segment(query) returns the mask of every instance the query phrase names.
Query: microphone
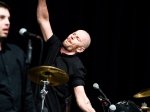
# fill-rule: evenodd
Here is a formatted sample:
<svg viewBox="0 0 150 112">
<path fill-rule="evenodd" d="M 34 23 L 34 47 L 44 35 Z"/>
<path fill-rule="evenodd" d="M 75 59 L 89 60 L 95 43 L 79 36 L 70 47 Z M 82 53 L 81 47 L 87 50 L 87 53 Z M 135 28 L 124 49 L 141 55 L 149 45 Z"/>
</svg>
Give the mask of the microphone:
<svg viewBox="0 0 150 112">
<path fill-rule="evenodd" d="M 108 99 L 101 89 L 100 89 L 98 84 L 96 83 L 94 83 L 93 86 L 93 88 L 98 90 L 104 97 L 104 98 Z"/>
<path fill-rule="evenodd" d="M 109 106 L 109 110 L 110 112 L 114 112 L 116 110 L 116 106 L 112 104 L 112 105 Z"/>
<path fill-rule="evenodd" d="M 39 39 L 41 37 L 37 35 L 29 32 L 24 28 L 22 28 L 19 30 L 19 34 L 22 36 L 34 37 Z"/>
<path fill-rule="evenodd" d="M 103 92 L 99 87 L 100 86 L 96 83 L 94 83 L 93 86 L 93 88 L 98 90 L 104 97 L 104 98 L 101 96 L 98 97 L 98 98 L 102 103 L 104 106 L 108 107 L 109 105 L 109 110 L 110 112 L 114 112 L 116 110 L 116 106 L 112 104 L 111 103 L 104 93 Z M 108 103 L 109 103 L 109 104 L 108 105 Z"/>
<path fill-rule="evenodd" d="M 32 52 L 32 46 L 31 39 L 28 40 L 27 55 L 27 59 L 26 62 L 27 64 L 31 64 Z"/>
</svg>

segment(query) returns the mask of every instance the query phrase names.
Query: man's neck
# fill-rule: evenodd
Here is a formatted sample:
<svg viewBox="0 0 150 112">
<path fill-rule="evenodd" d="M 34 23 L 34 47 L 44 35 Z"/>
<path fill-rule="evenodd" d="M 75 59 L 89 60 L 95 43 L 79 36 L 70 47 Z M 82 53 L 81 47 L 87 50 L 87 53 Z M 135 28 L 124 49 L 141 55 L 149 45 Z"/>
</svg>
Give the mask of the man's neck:
<svg viewBox="0 0 150 112">
<path fill-rule="evenodd" d="M 74 52 L 69 52 L 65 49 L 62 47 L 60 50 L 61 54 L 73 55 L 77 54 Z"/>
</svg>

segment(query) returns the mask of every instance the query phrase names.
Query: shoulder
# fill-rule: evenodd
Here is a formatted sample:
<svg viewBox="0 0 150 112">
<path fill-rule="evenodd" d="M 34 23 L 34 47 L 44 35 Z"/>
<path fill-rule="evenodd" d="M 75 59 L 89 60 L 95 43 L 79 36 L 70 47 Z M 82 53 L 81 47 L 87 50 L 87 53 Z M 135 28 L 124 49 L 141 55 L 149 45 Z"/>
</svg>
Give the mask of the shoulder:
<svg viewBox="0 0 150 112">
<path fill-rule="evenodd" d="M 24 54 L 24 52 L 19 46 L 15 44 L 7 43 L 7 45 L 11 51 L 19 54 L 22 53 L 20 54 Z"/>
<path fill-rule="evenodd" d="M 14 49 L 15 48 L 19 50 L 21 50 L 21 48 L 17 45 L 9 43 L 7 43 L 7 45 L 10 49 Z"/>
<path fill-rule="evenodd" d="M 84 66 L 80 58 L 76 55 L 72 56 L 72 59 L 73 63 L 71 64 L 73 64 L 84 67 Z"/>
<path fill-rule="evenodd" d="M 85 67 L 82 62 L 80 58 L 76 55 L 70 56 L 70 59 L 68 59 L 69 65 L 69 66 L 75 69 L 75 72 L 77 70 L 81 70 L 85 72 L 86 71 Z"/>
<path fill-rule="evenodd" d="M 59 40 L 57 36 L 54 34 L 45 42 L 48 43 L 52 43 L 56 41 L 57 40 Z"/>
</svg>

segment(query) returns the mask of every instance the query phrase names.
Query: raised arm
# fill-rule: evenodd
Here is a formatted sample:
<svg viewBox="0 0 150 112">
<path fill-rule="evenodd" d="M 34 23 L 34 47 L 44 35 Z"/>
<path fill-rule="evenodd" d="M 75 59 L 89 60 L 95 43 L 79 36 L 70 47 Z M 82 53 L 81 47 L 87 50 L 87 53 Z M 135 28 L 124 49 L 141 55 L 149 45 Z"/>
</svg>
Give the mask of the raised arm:
<svg viewBox="0 0 150 112">
<path fill-rule="evenodd" d="M 89 99 L 88 98 L 86 94 L 83 86 L 76 86 L 78 87 L 74 87 L 74 91 L 77 104 L 82 111 L 85 112 L 95 112 L 95 111 L 91 104 Z"/>
<path fill-rule="evenodd" d="M 53 34 L 50 22 L 48 8 L 47 7 L 46 0 L 38 0 L 37 11 L 37 22 L 39 23 L 41 31 L 43 35 L 45 41 L 47 41 Z"/>
</svg>

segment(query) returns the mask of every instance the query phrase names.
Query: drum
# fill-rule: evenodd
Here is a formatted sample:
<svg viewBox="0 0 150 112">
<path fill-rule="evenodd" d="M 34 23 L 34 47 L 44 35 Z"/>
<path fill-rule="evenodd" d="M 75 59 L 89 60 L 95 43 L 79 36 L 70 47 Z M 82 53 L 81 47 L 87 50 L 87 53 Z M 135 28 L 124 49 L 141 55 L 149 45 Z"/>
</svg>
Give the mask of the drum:
<svg viewBox="0 0 150 112">
<path fill-rule="evenodd" d="M 115 112 L 142 112 L 142 109 L 133 102 L 129 100 L 127 101 L 121 101 L 116 104 L 116 108 Z"/>
</svg>

